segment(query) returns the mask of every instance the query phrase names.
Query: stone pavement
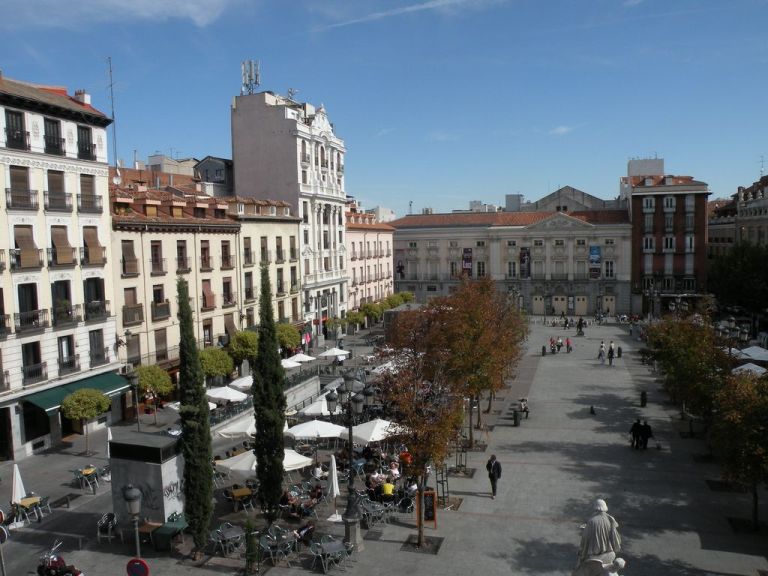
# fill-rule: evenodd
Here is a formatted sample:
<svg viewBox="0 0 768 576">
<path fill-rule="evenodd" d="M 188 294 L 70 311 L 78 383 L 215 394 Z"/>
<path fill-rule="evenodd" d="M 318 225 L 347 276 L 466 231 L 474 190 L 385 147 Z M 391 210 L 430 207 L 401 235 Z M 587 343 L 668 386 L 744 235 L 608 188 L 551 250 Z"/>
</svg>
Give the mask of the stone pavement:
<svg viewBox="0 0 768 576">
<path fill-rule="evenodd" d="M 371 575 L 450 573 L 569 575 L 574 564 L 580 536 L 579 525 L 587 519 L 593 499 L 603 497 L 620 524 L 628 575 L 659 576 L 758 575 L 758 570 L 768 570 L 768 533 L 735 535 L 727 518 L 748 518 L 752 500 L 745 494 L 710 490 L 720 473 L 715 463 L 699 461 L 707 449 L 701 439 L 683 439 L 679 431 L 688 430 L 636 354 L 639 343 L 630 339 L 625 328 L 614 324 L 588 328 L 585 337 L 574 338 L 574 332 L 533 324 L 528 349 L 515 379 L 494 403 L 489 423 L 494 425 L 486 452 L 469 452 L 467 466 L 476 470 L 472 478 L 449 478 L 451 496 L 463 499 L 458 510 L 438 510 L 438 529 L 426 528 L 427 535 L 445 538 L 438 555 L 401 551 L 402 542 L 414 531 L 413 515 L 403 515 L 391 524 L 367 533 L 365 549 L 347 571 Z M 97 545 L 93 536 L 95 520 L 109 504 L 107 495 L 81 495 L 69 509 L 59 509 L 38 528 L 86 536 L 79 551 L 76 537 L 65 538 L 64 556 L 91 576 L 122 574 L 132 547 L 118 543 Z M 63 472 L 104 456 L 86 459 L 76 454 L 83 449 L 75 445 L 59 453 L 43 454 L 20 463 L 27 488 L 40 493 L 73 490 L 63 486 L 70 478 Z M 38 551 L 54 538 L 33 526 L 16 532 L 4 549 L 8 575 L 33 573 Z M 160 557 L 147 550 L 154 575 L 234 574 L 239 562 L 213 559 L 200 568 L 191 568 L 178 556 Z M 635 417 L 648 418 L 663 449 L 631 450 L 627 432 Z M 504 468 L 497 499 L 492 501 L 483 464 L 495 452 Z M 600 339 L 617 341 L 624 353 L 612 368 L 595 360 Z M 528 394 L 532 415 L 518 427 L 513 427 L 508 405 L 519 396 Z M 557 335 L 572 336 L 574 353 L 541 356 L 541 346 Z M 307 574 L 310 562 L 307 556 L 299 565 L 269 568 L 276 575 Z M 10 490 L 10 466 L 0 464 L 0 498 L 7 502 Z M 761 517 L 768 518 L 765 491 L 761 492 Z M 639 390 L 648 392 L 648 406 L 640 409 Z M 343 533 L 342 525 L 322 526 L 322 530 Z"/>
</svg>

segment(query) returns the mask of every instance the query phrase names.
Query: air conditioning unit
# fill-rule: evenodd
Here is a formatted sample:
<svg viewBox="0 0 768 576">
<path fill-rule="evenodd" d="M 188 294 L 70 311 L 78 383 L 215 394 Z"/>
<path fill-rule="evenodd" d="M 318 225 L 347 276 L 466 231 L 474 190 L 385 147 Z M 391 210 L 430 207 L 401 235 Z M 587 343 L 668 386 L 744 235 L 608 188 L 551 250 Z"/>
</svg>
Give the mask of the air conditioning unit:
<svg viewBox="0 0 768 576">
<path fill-rule="evenodd" d="M 124 364 L 119 367 L 119 374 L 124 376 L 128 375 L 133 372 L 133 366 L 130 364 Z"/>
</svg>

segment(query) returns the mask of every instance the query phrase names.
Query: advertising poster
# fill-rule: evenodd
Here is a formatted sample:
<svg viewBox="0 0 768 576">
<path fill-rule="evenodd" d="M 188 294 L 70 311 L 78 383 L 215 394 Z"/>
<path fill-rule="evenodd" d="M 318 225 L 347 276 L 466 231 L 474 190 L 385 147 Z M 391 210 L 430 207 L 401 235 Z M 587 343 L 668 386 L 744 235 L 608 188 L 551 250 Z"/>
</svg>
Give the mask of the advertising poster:
<svg viewBox="0 0 768 576">
<path fill-rule="evenodd" d="M 589 250 L 589 270 L 590 278 L 597 279 L 595 278 L 600 278 L 601 274 L 602 261 L 601 254 L 601 246 L 597 245 L 590 245 Z"/>
<path fill-rule="evenodd" d="M 472 272 L 472 248 L 463 248 L 462 265 L 462 272 L 470 276 L 471 276 Z"/>
<path fill-rule="evenodd" d="M 521 247 L 520 250 L 519 262 L 520 266 L 520 278 L 530 278 L 530 247 Z"/>
<path fill-rule="evenodd" d="M 405 251 L 402 249 L 395 249 L 394 254 L 395 268 L 396 278 L 401 279 L 405 279 L 405 266 L 404 262 L 405 258 Z"/>
</svg>

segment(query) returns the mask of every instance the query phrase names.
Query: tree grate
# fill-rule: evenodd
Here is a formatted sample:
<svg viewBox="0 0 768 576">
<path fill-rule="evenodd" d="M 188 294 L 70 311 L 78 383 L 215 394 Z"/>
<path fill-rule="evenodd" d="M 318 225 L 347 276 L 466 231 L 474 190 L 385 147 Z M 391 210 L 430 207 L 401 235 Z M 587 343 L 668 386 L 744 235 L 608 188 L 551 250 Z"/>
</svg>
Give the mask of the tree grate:
<svg viewBox="0 0 768 576">
<path fill-rule="evenodd" d="M 406 540 L 401 547 L 401 551 L 405 551 L 426 554 L 437 555 L 443 543 L 444 537 L 424 536 L 424 546 L 421 547 L 417 546 L 417 536 L 412 534 Z"/>
</svg>

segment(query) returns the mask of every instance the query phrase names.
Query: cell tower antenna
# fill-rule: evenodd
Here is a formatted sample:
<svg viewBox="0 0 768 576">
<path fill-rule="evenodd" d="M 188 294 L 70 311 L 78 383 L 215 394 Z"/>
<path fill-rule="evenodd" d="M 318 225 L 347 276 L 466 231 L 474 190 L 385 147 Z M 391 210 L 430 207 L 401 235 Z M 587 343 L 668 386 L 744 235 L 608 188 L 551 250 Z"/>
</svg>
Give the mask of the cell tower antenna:
<svg viewBox="0 0 768 576">
<path fill-rule="evenodd" d="M 764 174 L 764 168 L 765 160 L 764 155 L 761 155 L 760 158 L 760 176 L 761 180 Z"/>
<path fill-rule="evenodd" d="M 249 94 L 253 94 L 255 89 L 260 85 L 260 65 L 259 61 L 249 60 L 241 62 L 241 72 L 242 78 L 241 95 Z"/>
<path fill-rule="evenodd" d="M 112 61 L 110 56 L 108 60 L 109 86 L 111 108 L 112 124 L 113 155 L 113 163 L 116 168 L 118 166 L 117 161 L 118 156 L 117 149 L 115 110 L 114 99 Z M 116 178 L 120 178 L 119 169 L 118 167 Z"/>
</svg>

